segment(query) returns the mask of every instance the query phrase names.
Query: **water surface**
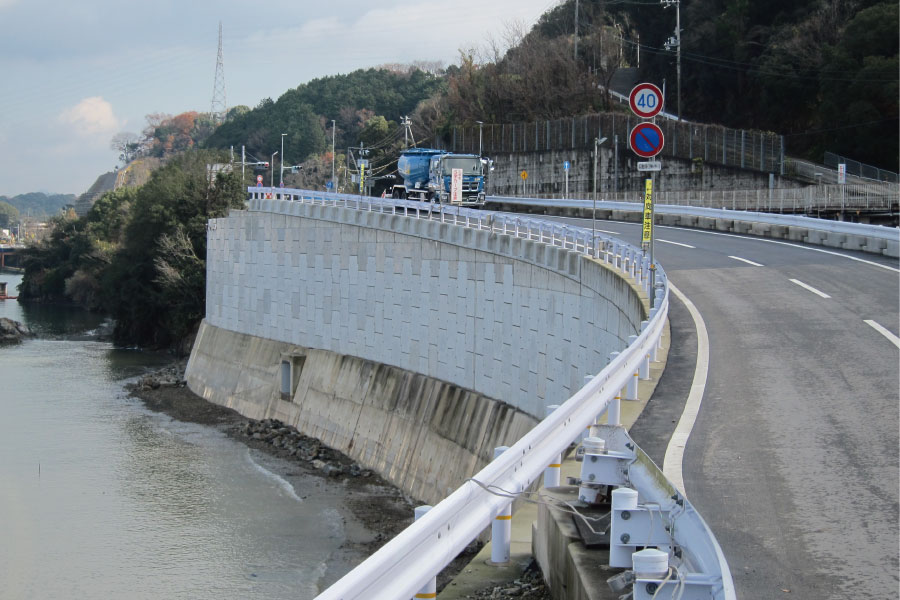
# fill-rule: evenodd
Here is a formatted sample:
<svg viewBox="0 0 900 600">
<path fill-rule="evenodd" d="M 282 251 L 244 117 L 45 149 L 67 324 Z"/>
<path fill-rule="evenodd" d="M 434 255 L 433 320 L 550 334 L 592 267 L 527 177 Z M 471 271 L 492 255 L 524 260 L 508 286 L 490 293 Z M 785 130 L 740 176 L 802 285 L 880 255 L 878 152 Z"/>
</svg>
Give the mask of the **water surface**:
<svg viewBox="0 0 900 600">
<path fill-rule="evenodd" d="M 290 479 L 301 492 L 277 474 L 287 467 L 273 458 L 258 454 L 211 427 L 178 422 L 148 410 L 122 392 L 123 381 L 162 364 L 165 358 L 135 350 L 119 349 L 91 335 L 103 322 L 97 316 L 56 307 L 24 307 L 13 301 L 0 301 L 0 316 L 22 321 L 41 336 L 0 351 L 0 599 L 191 598 L 314 598 L 328 558 L 344 539 L 343 524 L 332 497 L 307 493 L 321 484 L 315 478 L 299 475 Z M 0 272 L 0 279 L 15 289 L 21 276 Z"/>
</svg>

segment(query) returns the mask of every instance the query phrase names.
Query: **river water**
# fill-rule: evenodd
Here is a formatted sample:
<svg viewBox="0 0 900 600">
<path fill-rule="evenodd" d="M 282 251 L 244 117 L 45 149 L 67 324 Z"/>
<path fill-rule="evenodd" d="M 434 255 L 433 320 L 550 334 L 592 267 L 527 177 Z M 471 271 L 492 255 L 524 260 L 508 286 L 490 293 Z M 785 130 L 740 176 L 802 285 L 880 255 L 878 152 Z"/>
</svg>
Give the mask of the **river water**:
<svg viewBox="0 0 900 600">
<path fill-rule="evenodd" d="M 93 315 L 57 307 L 28 307 L 11 300 L 0 301 L 0 315 L 25 323 L 40 336 L 15 346 L 0 347 L 0 599 L 188 598 L 193 599 L 311 599 L 319 591 L 329 558 L 345 538 L 342 520 L 331 493 L 308 493 L 321 484 L 309 476 L 281 477 L 286 465 L 230 439 L 215 428 L 178 422 L 149 410 L 123 393 L 123 382 L 162 364 L 162 358 L 136 350 L 119 349 L 92 336 L 101 322 Z M 8 281 L 11 295 L 22 277 L 0 272 L 0 281 Z"/>
</svg>

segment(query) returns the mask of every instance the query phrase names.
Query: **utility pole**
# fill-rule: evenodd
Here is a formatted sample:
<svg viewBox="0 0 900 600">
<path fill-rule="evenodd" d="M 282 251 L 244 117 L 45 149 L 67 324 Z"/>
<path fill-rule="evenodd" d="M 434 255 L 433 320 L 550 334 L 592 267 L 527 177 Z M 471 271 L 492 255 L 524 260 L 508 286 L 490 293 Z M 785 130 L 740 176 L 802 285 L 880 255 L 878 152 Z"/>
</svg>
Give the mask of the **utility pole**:
<svg viewBox="0 0 900 600">
<path fill-rule="evenodd" d="M 242 164 L 241 162 L 242 170 L 242 188 L 245 187 L 245 170 L 246 158 L 245 147 L 246 146 L 242 145 Z"/>
<path fill-rule="evenodd" d="M 593 254 L 596 259 L 599 255 L 596 243 L 596 218 L 597 186 L 598 167 L 599 155 L 599 146 L 605 142 L 608 138 L 604 137 L 602 138 L 595 138 L 594 145 L 594 158 L 593 171 L 594 175 L 593 180 L 593 200 L 592 223 L 592 238 Z"/>
<path fill-rule="evenodd" d="M 284 166 L 283 168 L 284 160 L 284 138 L 287 134 L 282 132 L 281 137 L 281 152 L 280 157 L 281 155 L 280 166 L 280 187 L 284 187 L 283 184 L 283 172 Z"/>
<path fill-rule="evenodd" d="M 660 0 L 664 8 L 668 8 L 670 5 L 674 4 L 676 8 L 676 24 L 674 36 L 669 38 L 664 45 L 665 49 L 670 50 L 674 47 L 676 51 L 676 72 L 677 100 L 676 104 L 677 110 L 677 120 L 681 121 L 681 50 L 680 35 L 681 31 L 680 22 L 680 0 Z"/>
<path fill-rule="evenodd" d="M 272 155 L 270 164 L 271 168 L 270 183 L 270 188 L 274 188 L 274 160 L 275 156 L 279 154 L 279 151 L 275 151 Z"/>
<path fill-rule="evenodd" d="M 483 143 L 482 145 L 483 137 L 483 122 L 481 121 L 476 121 L 476 122 L 479 126 L 479 156 L 482 156 L 483 152 Z"/>
<path fill-rule="evenodd" d="M 336 193 L 337 189 L 335 178 L 335 137 L 336 133 L 335 124 L 335 120 L 332 120 L 332 130 L 333 135 L 332 144 L 332 176 L 331 180 L 332 184 L 332 191 Z"/>
<path fill-rule="evenodd" d="M 577 61 L 578 41 L 578 32 L 579 10 L 579 0 L 575 0 L 575 23 L 574 48 L 573 59 Z"/>
</svg>

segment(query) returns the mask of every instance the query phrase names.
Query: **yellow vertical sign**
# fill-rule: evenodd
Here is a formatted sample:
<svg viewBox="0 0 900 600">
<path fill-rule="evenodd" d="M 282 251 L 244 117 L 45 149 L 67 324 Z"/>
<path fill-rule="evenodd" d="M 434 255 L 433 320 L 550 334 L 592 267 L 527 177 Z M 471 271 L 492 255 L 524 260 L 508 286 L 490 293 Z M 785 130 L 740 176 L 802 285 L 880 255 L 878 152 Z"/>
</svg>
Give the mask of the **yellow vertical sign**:
<svg viewBox="0 0 900 600">
<path fill-rule="evenodd" d="M 360 194 L 362 194 L 364 190 L 365 172 L 365 165 L 363 164 L 364 165 L 360 165 L 360 171 L 359 190 Z"/>
<path fill-rule="evenodd" d="M 652 224 L 652 179 L 646 179 L 644 203 L 643 222 L 643 230 L 642 243 L 649 244 L 651 240 L 653 222 Z"/>
</svg>

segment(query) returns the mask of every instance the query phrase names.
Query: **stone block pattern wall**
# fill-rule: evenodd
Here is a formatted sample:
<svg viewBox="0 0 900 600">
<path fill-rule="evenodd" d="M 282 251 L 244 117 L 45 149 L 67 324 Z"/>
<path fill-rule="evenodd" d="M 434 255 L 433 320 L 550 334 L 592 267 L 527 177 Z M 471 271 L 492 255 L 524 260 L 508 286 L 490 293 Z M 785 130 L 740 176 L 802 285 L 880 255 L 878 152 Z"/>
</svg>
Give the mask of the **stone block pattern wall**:
<svg viewBox="0 0 900 600">
<path fill-rule="evenodd" d="M 645 317 L 643 301 L 630 283 L 604 265 L 573 252 L 507 236 L 401 216 L 273 200 L 254 201 L 250 208 L 210 222 L 207 262 L 207 322 L 215 327 L 279 342 L 353 356 L 425 375 L 499 400 L 541 419 L 548 404 L 561 404 L 583 385 L 584 376 L 600 372 L 612 351 L 621 350 Z"/>
</svg>

